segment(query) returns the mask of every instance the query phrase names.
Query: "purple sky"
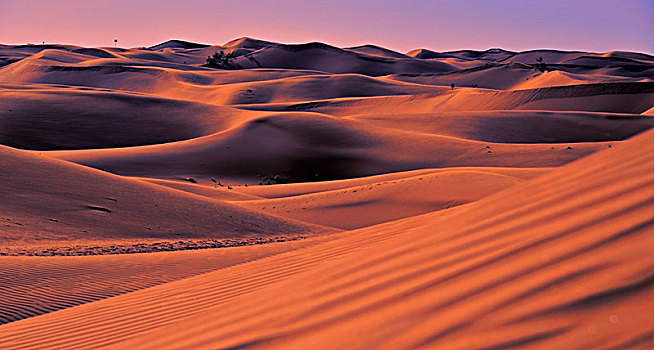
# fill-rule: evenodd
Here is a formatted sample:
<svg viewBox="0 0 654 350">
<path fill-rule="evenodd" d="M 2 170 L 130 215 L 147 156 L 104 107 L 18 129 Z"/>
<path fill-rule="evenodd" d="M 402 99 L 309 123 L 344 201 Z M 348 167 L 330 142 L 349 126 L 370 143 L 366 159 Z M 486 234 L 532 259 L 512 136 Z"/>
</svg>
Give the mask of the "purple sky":
<svg viewBox="0 0 654 350">
<path fill-rule="evenodd" d="M 0 0 L 0 43 L 11 44 L 38 43 L 65 43 L 86 46 L 113 46 L 113 39 L 118 38 L 122 47 L 148 46 L 174 38 L 213 44 L 222 44 L 234 38 L 245 36 L 287 43 L 322 41 L 338 46 L 351 46 L 370 43 L 404 52 L 416 48 L 428 48 L 440 51 L 462 49 L 483 49 L 498 47 L 514 50 L 541 48 L 595 51 L 625 50 L 653 53 L 654 0 L 454 0 L 350 1 L 252 0 L 243 1 L 91 0 Z"/>
</svg>

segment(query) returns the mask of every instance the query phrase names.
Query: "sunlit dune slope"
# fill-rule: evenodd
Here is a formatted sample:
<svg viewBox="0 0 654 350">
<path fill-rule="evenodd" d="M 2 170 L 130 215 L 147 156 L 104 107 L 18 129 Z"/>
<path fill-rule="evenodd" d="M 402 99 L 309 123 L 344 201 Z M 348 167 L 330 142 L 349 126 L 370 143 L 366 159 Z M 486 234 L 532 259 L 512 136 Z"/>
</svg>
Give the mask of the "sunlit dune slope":
<svg viewBox="0 0 654 350">
<path fill-rule="evenodd" d="M 261 197 L 244 193 L 239 190 L 240 185 L 234 184 L 233 188 L 227 181 L 223 184 L 221 180 L 212 179 L 215 181 L 207 180 L 199 182 L 199 183 L 204 185 L 197 185 L 198 180 L 194 178 L 184 178 L 172 180 L 141 177 L 134 177 L 137 179 L 183 191 L 214 199 L 226 201 L 237 201 L 261 199 Z"/>
<path fill-rule="evenodd" d="M 528 182 L 496 194 L 447 214 L 435 213 L 339 234 L 331 241 L 319 245 L 104 300 L 0 326 L 0 346 L 11 348 L 70 348 L 111 347 L 118 348 L 403 348 L 494 349 L 515 347 L 532 348 L 652 348 L 652 314 L 642 310 L 651 308 L 654 280 L 651 247 L 654 217 L 651 207 L 654 197 L 652 152 L 654 132 L 650 131 L 614 148 L 596 154 Z"/>
<path fill-rule="evenodd" d="M 321 242 L 325 238 L 316 238 L 261 245 L 255 245 L 207 250 L 189 250 L 164 253 L 160 252 L 141 254 L 121 254 L 67 257 L 54 256 L 48 257 L 0 256 L 0 324 L 7 323 L 26 318 L 103 299 L 235 265 L 311 245 Z"/>
<path fill-rule="evenodd" d="M 376 183 L 391 181 L 400 181 L 405 178 L 436 173 L 462 170 L 483 171 L 494 173 L 502 174 L 524 180 L 529 180 L 541 175 L 553 168 L 494 168 L 488 167 L 480 168 L 468 167 L 466 168 L 424 169 L 402 172 L 398 172 L 372 176 L 330 181 L 323 181 L 303 183 L 291 183 L 272 186 L 260 186 L 238 187 L 233 188 L 238 192 L 263 198 L 280 198 L 349 188 L 351 187 L 364 186 Z"/>
<path fill-rule="evenodd" d="M 56 244 L 72 245 L 98 241 L 113 243 L 123 240 L 181 239 L 198 238 L 231 238 L 279 235 L 292 235 L 325 232 L 321 227 L 307 225 L 254 212 L 219 201 L 177 190 L 137 180 L 128 179 L 34 153 L 22 151 L 2 146 L 0 150 L 0 164 L 3 170 L 0 174 L 0 219 L 3 223 L 0 227 L 2 246 L 8 246 Z"/>
<path fill-rule="evenodd" d="M 383 175 L 359 180 L 370 179 L 365 183 L 341 188 L 302 195 L 272 199 L 243 200 L 236 204 L 252 209 L 326 226 L 344 229 L 353 229 L 458 206 L 478 200 L 498 191 L 525 181 L 521 177 L 535 177 L 547 171 L 543 169 L 477 168 L 448 168 L 427 173 L 423 171 L 395 174 L 389 177 Z M 261 189 L 254 188 L 253 190 L 264 194 L 267 186 Z M 343 185 L 353 180 L 342 180 Z"/>
</svg>

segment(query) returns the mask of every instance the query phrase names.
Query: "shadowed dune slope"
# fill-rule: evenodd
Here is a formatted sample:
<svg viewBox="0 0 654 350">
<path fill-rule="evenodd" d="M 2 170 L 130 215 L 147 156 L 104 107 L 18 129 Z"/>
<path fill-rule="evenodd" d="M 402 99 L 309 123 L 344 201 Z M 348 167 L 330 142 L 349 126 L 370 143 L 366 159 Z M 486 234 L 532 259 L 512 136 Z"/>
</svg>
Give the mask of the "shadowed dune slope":
<svg viewBox="0 0 654 350">
<path fill-rule="evenodd" d="M 7 65 L 17 62 L 25 58 L 45 50 L 51 49 L 66 50 L 73 50 L 80 49 L 80 47 L 69 45 L 19 45 L 13 46 L 0 44 L 0 68 Z"/>
<path fill-rule="evenodd" d="M 454 68 L 446 63 L 434 61 L 427 61 L 411 58 L 392 58 L 349 51 L 321 43 L 308 43 L 292 45 L 279 44 L 272 46 L 267 46 L 246 55 L 240 56 L 235 59 L 234 64 L 243 68 L 276 68 L 309 69 L 332 73 L 356 73 L 374 76 L 386 75 L 405 71 L 410 73 L 432 71 L 447 71 Z"/>
<path fill-rule="evenodd" d="M 103 347 L 126 348 L 394 348 L 498 349 L 515 347 L 534 348 L 652 348 L 652 315 L 642 309 L 651 309 L 654 280 L 651 246 L 654 220 L 651 204 L 654 199 L 653 171 L 654 132 L 649 131 L 623 144 L 556 170 L 544 176 L 444 214 L 435 213 L 339 234 L 332 240 L 319 245 L 104 300 L 0 326 L 0 346 L 8 348 L 80 348 Z"/>
<path fill-rule="evenodd" d="M 418 132 L 375 127 L 359 122 L 313 113 L 276 113 L 244 123 L 225 132 L 191 140 L 159 145 L 117 149 L 48 152 L 52 156 L 122 175 L 165 177 L 196 176 L 200 177 L 237 178 L 255 184 L 263 177 L 272 178 L 276 175 L 298 182 L 339 179 L 418 169 L 465 166 L 516 167 L 542 167 L 559 166 L 607 146 L 599 142 L 574 144 L 569 150 L 562 144 L 493 144 Z"/>
<path fill-rule="evenodd" d="M 165 42 L 149 47 L 149 49 L 154 50 L 161 50 L 169 48 L 182 49 L 190 49 L 203 48 L 211 45 L 201 44 L 176 39 L 172 39 Z"/>
<path fill-rule="evenodd" d="M 226 129 L 238 121 L 257 114 L 224 107 L 117 91 L 77 88 L 61 88 L 45 85 L 39 85 L 24 89 L 0 88 L 0 144 L 23 149 L 48 150 L 102 148 L 124 147 L 173 142 L 212 134 Z"/>
<path fill-rule="evenodd" d="M 345 48 L 348 50 L 356 52 L 365 54 L 378 56 L 392 58 L 405 58 L 410 57 L 395 51 L 391 50 L 381 47 L 375 45 L 367 44 L 368 45 L 363 45 L 352 47 Z"/>
<path fill-rule="evenodd" d="M 0 219 L 3 223 L 0 227 L 2 245 L 6 247 L 25 245 L 36 246 L 49 244 L 70 245 L 101 241 L 112 244 L 124 240 L 136 241 L 154 239 L 225 238 L 251 237 L 277 235 L 292 235 L 325 232 L 321 227 L 307 225 L 251 211 L 219 201 L 177 190 L 136 180 L 132 180 L 45 156 L 2 146 L 0 150 L 0 164 L 3 170 L 0 174 Z"/>
</svg>

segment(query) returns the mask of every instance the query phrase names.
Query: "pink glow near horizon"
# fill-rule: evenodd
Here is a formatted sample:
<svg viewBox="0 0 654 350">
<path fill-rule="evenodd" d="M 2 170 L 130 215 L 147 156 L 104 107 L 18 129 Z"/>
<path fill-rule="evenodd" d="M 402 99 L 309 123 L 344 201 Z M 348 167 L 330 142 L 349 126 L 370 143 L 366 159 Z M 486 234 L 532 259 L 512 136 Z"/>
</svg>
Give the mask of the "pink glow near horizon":
<svg viewBox="0 0 654 350">
<path fill-rule="evenodd" d="M 0 0 L 0 43 L 16 44 L 48 42 L 92 46 L 113 46 L 113 39 L 118 38 L 121 47 L 149 46 L 173 38 L 212 44 L 222 44 L 234 38 L 245 36 L 286 43 L 320 41 L 339 46 L 351 46 L 370 43 L 405 52 L 411 49 L 424 47 L 440 51 L 460 49 L 483 49 L 498 47 L 513 50 L 524 50 L 538 48 L 597 51 L 625 50 L 653 53 L 653 0 L 587 0 L 573 1 L 553 0 L 546 2 L 507 0 L 445 1 L 406 0 L 402 1 L 300 1 L 296 0 L 232 2 L 188 0 L 182 2 L 172 1 L 101 0 L 97 1 L 62 0 Z"/>
</svg>

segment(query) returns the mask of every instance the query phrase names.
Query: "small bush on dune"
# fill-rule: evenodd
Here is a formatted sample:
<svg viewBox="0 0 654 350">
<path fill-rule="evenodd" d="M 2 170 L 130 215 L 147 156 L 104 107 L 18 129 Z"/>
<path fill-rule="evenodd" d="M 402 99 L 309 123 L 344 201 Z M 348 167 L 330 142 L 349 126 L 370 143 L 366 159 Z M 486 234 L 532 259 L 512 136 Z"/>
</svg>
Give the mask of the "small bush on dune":
<svg viewBox="0 0 654 350">
<path fill-rule="evenodd" d="M 234 69 L 236 68 L 232 63 L 233 58 L 235 57 L 233 53 L 229 53 L 225 54 L 224 50 L 219 52 L 217 52 L 212 56 L 207 57 L 206 62 L 204 66 L 213 68 L 226 69 Z"/>
<path fill-rule="evenodd" d="M 547 65 L 544 61 L 542 57 L 540 57 L 536 60 L 537 62 L 538 63 L 532 65 L 533 68 L 538 70 L 542 72 L 549 71 L 547 72 L 552 71 L 552 68 Z"/>
<path fill-rule="evenodd" d="M 281 176 L 277 174 L 272 177 L 273 178 L 262 177 L 261 181 L 259 181 L 259 185 L 269 185 L 280 184 L 291 183 L 296 182 L 291 179 L 286 177 Z"/>
</svg>

